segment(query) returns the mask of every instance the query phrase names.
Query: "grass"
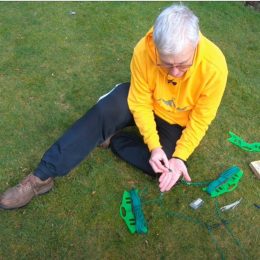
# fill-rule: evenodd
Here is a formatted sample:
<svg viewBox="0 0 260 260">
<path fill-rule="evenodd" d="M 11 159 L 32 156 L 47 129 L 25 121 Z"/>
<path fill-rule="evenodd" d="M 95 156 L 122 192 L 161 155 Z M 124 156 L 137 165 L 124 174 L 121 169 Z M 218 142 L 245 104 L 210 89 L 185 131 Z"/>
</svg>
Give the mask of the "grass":
<svg viewBox="0 0 260 260">
<path fill-rule="evenodd" d="M 164 196 L 162 205 L 154 203 L 144 205 L 144 213 L 149 225 L 148 235 L 130 235 L 119 215 L 119 207 L 123 190 L 129 190 L 133 185 L 142 191 L 142 202 L 159 198 L 158 183 L 117 158 L 108 150 L 96 149 L 75 169 L 67 176 L 56 180 L 54 190 L 45 196 L 35 198 L 28 206 L 18 210 L 0 212 L 0 259 L 207 259 L 219 259 L 223 257 L 230 259 L 256 259 L 259 254 L 259 210 L 252 205 L 259 202 L 259 183 L 249 169 L 248 162 L 259 159 L 259 155 L 241 150 L 226 141 L 229 129 L 250 143 L 259 141 L 260 119 L 259 92 L 259 13 L 236 2 L 186 2 L 199 17 L 202 32 L 221 47 L 227 59 L 229 72 L 227 88 L 216 119 L 210 127 L 206 136 L 189 160 L 189 171 L 194 181 L 214 180 L 224 170 L 233 165 L 238 165 L 244 172 L 244 177 L 237 190 L 216 199 L 221 207 L 243 197 L 242 202 L 235 210 L 222 214 L 222 218 L 229 221 L 228 229 L 221 226 L 210 233 L 205 226 L 198 225 L 198 220 L 212 225 L 221 222 L 215 211 L 215 201 L 199 188 L 180 185 Z M 0 111 L 0 192 L 14 185 L 35 168 L 43 153 L 71 124 L 95 103 L 99 96 L 111 89 L 117 82 L 129 81 L 129 64 L 134 46 L 152 25 L 156 17 L 169 2 L 32 2 L 0 2 L 0 82 L 1 88 Z M 187 205 L 199 196 L 205 201 L 204 207 L 195 212 Z M 70 15 L 70 11 L 75 11 L 76 15 Z"/>
</svg>

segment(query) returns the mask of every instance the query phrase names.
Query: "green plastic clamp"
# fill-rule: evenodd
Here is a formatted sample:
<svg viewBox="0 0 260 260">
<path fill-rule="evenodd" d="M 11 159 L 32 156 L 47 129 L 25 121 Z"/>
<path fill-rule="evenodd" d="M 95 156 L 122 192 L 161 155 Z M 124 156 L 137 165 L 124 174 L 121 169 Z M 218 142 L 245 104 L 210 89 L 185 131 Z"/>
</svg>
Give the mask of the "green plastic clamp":
<svg viewBox="0 0 260 260">
<path fill-rule="evenodd" d="M 244 141 L 243 139 L 231 132 L 229 132 L 230 136 L 227 140 L 231 143 L 246 151 L 251 152 L 260 152 L 260 144 L 259 142 L 251 143 L 251 144 Z"/>
<path fill-rule="evenodd" d="M 133 211 L 131 197 L 130 192 L 126 191 L 124 191 L 122 199 L 122 202 L 120 206 L 120 215 L 125 222 L 129 230 L 132 234 L 136 232 L 135 219 L 135 217 Z"/>
<path fill-rule="evenodd" d="M 207 187 L 203 188 L 203 191 L 206 191 L 212 197 L 217 197 L 225 193 L 230 192 L 237 188 L 239 182 L 243 175 L 243 171 L 238 167 L 237 166 L 233 166 L 222 173 L 218 179 L 211 182 Z"/>
</svg>

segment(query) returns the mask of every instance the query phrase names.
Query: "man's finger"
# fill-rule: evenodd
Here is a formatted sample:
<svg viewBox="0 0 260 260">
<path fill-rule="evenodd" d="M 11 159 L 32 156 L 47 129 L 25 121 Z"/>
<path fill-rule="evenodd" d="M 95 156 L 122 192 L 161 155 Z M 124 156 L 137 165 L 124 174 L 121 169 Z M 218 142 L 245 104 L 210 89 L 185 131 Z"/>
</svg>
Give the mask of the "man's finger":
<svg viewBox="0 0 260 260">
<path fill-rule="evenodd" d="M 160 184 L 162 182 L 165 177 L 165 176 L 167 173 L 168 172 L 163 172 L 160 177 L 159 180 Z"/>
<path fill-rule="evenodd" d="M 154 161 L 156 160 L 153 161 L 157 168 L 160 169 L 160 173 L 161 172 L 169 170 L 164 166 L 160 160 L 158 160 Z"/>
<path fill-rule="evenodd" d="M 164 165 L 168 170 L 170 168 L 168 159 L 166 155 L 164 154 L 162 158 L 162 160 L 164 164 Z"/>
<path fill-rule="evenodd" d="M 159 180 L 160 182 L 159 187 L 161 188 L 165 187 L 170 180 L 171 178 L 170 174 L 165 172 L 164 174 L 163 172 L 163 177 L 161 176 Z"/>
<path fill-rule="evenodd" d="M 167 188 L 170 182 L 171 182 L 172 174 L 173 173 L 165 173 L 165 175 L 162 181 L 159 186 L 160 187 L 160 191 L 162 192 L 167 191 L 166 186 Z"/>
<path fill-rule="evenodd" d="M 151 159 L 149 162 L 152 168 L 155 173 L 159 173 L 162 172 Z"/>
<path fill-rule="evenodd" d="M 187 169 L 186 169 L 182 171 L 184 179 L 189 182 L 191 182 L 191 178 L 188 173 Z"/>
<path fill-rule="evenodd" d="M 176 183 L 180 177 L 182 175 L 179 173 L 173 173 L 171 178 L 170 181 L 165 188 L 165 191 L 169 191 Z"/>
</svg>

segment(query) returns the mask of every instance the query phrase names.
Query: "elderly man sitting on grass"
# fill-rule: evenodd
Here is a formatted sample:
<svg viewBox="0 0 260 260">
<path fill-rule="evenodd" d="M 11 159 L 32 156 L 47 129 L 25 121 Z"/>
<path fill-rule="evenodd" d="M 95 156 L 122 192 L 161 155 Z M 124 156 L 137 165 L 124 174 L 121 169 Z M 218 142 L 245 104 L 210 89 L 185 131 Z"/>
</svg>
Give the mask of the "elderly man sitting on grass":
<svg viewBox="0 0 260 260">
<path fill-rule="evenodd" d="M 183 5 L 172 5 L 164 10 L 157 18 L 154 25 L 142 39 L 136 45 L 131 62 L 131 82 L 119 84 L 107 94 L 101 97 L 99 101 L 45 152 L 37 168 L 18 185 L 9 189 L 0 196 L 0 207 L 6 209 L 12 209 L 21 207 L 29 203 L 34 196 L 48 192 L 54 185 L 53 179 L 58 176 L 63 176 L 67 174 L 77 165 L 97 146 L 105 142 L 110 146 L 111 150 L 121 158 L 142 171 L 154 177 L 160 175 L 159 186 L 161 192 L 169 191 L 182 175 L 187 181 L 191 181 L 186 164 L 187 160 L 202 139 L 215 116 L 223 95 L 226 84 L 228 71 L 224 55 L 219 48 L 199 31 L 199 21 L 192 11 Z M 127 126 L 137 126 L 140 135 L 120 131 Z"/>
</svg>

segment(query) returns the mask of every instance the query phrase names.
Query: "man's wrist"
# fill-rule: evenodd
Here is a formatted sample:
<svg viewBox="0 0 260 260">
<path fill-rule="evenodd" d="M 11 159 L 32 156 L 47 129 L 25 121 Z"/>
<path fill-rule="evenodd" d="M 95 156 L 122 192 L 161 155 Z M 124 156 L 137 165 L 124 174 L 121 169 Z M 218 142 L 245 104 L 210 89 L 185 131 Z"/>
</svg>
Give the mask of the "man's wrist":
<svg viewBox="0 0 260 260">
<path fill-rule="evenodd" d="M 184 162 L 187 162 L 181 158 L 174 156 L 171 157 L 177 159 L 178 159 Z"/>
</svg>

